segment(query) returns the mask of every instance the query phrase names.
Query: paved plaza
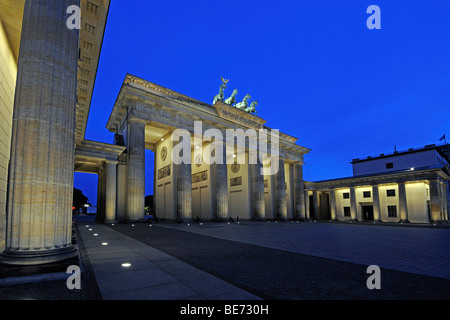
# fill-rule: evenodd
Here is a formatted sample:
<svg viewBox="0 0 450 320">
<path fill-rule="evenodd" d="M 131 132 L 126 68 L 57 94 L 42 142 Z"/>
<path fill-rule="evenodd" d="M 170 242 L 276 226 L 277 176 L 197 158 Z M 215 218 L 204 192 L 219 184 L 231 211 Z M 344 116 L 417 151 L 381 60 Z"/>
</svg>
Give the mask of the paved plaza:
<svg viewBox="0 0 450 320">
<path fill-rule="evenodd" d="M 96 300 L 293 300 L 407 300 L 450 299 L 449 245 L 450 228 L 427 226 L 387 226 L 318 222 L 284 222 L 198 223 L 183 224 L 171 223 L 100 224 L 80 218 L 76 224 L 83 281 L 83 290 L 70 294 L 64 283 L 68 276 L 61 273 L 54 273 L 54 281 L 46 281 L 29 284 L 20 284 L 20 278 L 0 280 L 10 285 L 0 289 L 0 295 L 4 299 L 15 298 L 47 299 L 51 294 L 57 299 Z M 368 265 L 378 265 L 381 269 L 381 290 L 369 290 L 366 285 Z"/>
<path fill-rule="evenodd" d="M 330 223 L 318 222 L 302 223 L 288 222 L 278 223 L 270 222 L 250 222 L 222 224 L 205 223 L 201 225 L 195 223 L 190 225 L 168 224 L 161 224 L 160 226 L 181 230 L 218 238 L 240 242 L 319 257 L 360 264 L 367 266 L 374 265 L 384 268 L 450 279 L 450 228 L 434 228 L 424 225 L 415 227 L 411 225 L 406 227 L 395 226 L 342 223 Z"/>
</svg>

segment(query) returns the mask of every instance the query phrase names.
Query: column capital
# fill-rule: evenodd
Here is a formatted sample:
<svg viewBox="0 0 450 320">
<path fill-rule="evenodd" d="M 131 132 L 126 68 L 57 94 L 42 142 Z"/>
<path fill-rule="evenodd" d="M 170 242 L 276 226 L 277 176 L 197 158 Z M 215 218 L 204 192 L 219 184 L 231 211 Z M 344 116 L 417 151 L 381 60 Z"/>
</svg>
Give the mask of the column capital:
<svg viewBox="0 0 450 320">
<path fill-rule="evenodd" d="M 108 160 L 108 159 L 104 161 L 106 164 L 111 164 L 116 165 L 120 162 L 117 160 Z"/>
<path fill-rule="evenodd" d="M 131 123 L 138 123 L 143 125 L 147 125 L 147 121 L 143 119 L 135 117 L 136 116 L 130 116 L 127 118 L 127 122 L 128 124 Z"/>
</svg>

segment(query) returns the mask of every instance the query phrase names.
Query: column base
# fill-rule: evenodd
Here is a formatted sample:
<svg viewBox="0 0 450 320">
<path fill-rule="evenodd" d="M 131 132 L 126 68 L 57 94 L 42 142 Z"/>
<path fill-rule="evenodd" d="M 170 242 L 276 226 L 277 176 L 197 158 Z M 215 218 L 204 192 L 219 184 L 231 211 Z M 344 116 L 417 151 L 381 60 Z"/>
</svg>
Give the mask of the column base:
<svg viewBox="0 0 450 320">
<path fill-rule="evenodd" d="M 31 252 L 22 252 L 10 251 L 6 250 L 0 254 L 0 264 L 13 265 L 20 265 L 24 266 L 29 265 L 39 265 L 46 264 L 63 261 L 64 260 L 73 258 L 78 255 L 78 251 L 72 246 L 64 248 L 51 250 L 47 250 Z"/>
<path fill-rule="evenodd" d="M 410 221 L 408 220 L 400 220 L 400 223 L 410 223 Z"/>
</svg>

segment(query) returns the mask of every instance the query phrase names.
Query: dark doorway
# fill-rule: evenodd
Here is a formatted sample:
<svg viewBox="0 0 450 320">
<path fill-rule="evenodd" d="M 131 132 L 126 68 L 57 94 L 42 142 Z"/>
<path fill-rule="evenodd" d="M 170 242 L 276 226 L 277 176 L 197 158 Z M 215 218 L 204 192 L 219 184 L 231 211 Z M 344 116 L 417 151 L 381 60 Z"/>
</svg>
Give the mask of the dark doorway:
<svg viewBox="0 0 450 320">
<path fill-rule="evenodd" d="M 373 210 L 373 206 L 371 205 L 363 205 L 362 208 L 362 212 L 363 220 L 366 221 L 370 221 L 374 219 Z"/>
</svg>

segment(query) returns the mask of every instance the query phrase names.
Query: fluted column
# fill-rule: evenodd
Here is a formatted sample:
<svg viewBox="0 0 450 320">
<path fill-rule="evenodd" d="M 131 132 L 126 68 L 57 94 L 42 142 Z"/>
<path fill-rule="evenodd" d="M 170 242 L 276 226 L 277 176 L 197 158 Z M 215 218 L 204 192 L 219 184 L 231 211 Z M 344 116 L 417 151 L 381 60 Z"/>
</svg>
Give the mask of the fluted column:
<svg viewBox="0 0 450 320">
<path fill-rule="evenodd" d="M 379 189 L 377 185 L 376 185 L 372 187 L 373 209 L 374 221 L 378 221 L 377 222 L 381 221 L 380 212 L 380 206 Z"/>
<path fill-rule="evenodd" d="M 106 161 L 105 169 L 106 171 L 106 188 L 105 193 L 106 197 L 105 202 L 105 223 L 113 223 L 117 222 L 116 212 L 117 204 L 116 193 L 117 195 L 117 161 Z"/>
<path fill-rule="evenodd" d="M 127 172 L 127 190 L 128 194 L 127 203 L 127 215 L 126 220 L 130 222 L 141 221 L 144 219 L 145 201 L 145 122 L 138 119 L 128 119 L 128 134 L 127 138 L 128 142 L 127 147 L 127 161 L 128 165 Z"/>
<path fill-rule="evenodd" d="M 429 180 L 430 194 L 431 218 L 433 224 L 434 223 L 440 223 L 441 221 L 440 216 L 440 212 L 441 208 L 440 207 L 439 186 L 439 181 L 437 180 L 431 180 L 430 182 Z"/>
<path fill-rule="evenodd" d="M 446 214 L 448 202 L 447 197 L 447 192 L 446 183 L 442 182 L 440 182 L 440 186 L 441 204 L 441 219 L 442 221 L 446 221 L 447 219 L 447 212 Z"/>
<path fill-rule="evenodd" d="M 287 194 L 286 190 L 285 171 L 284 160 L 280 158 L 279 161 L 279 169 L 276 175 L 276 217 L 283 220 L 287 219 Z"/>
<path fill-rule="evenodd" d="M 305 195 L 303 177 L 303 171 L 302 164 L 298 163 L 294 165 L 294 182 L 295 204 L 295 211 L 296 219 L 303 220 L 305 220 Z"/>
<path fill-rule="evenodd" d="M 443 189 L 444 197 L 443 195 L 444 207 L 444 219 L 447 223 L 449 221 L 448 212 L 448 193 L 447 184 L 446 180 L 443 184 Z"/>
<path fill-rule="evenodd" d="M 264 177 L 262 173 L 261 174 L 262 165 L 259 161 L 255 164 L 248 164 L 251 170 L 252 184 L 253 195 L 252 200 L 253 214 L 252 218 L 256 220 L 260 220 L 265 219 L 265 209 L 264 186 Z"/>
<path fill-rule="evenodd" d="M 319 198 L 318 191 L 314 190 L 313 191 L 313 204 L 314 212 L 312 217 L 310 218 L 315 219 L 319 219 L 320 213 L 319 211 L 320 207 L 319 202 Z"/>
<path fill-rule="evenodd" d="M 178 218 L 182 221 L 192 221 L 192 185 L 191 164 L 187 164 L 181 163 L 183 164 L 174 165 L 177 175 L 177 214 Z"/>
<path fill-rule="evenodd" d="M 305 219 L 308 220 L 310 219 L 310 207 L 309 194 L 309 190 L 306 189 L 304 192 L 305 206 Z"/>
<path fill-rule="evenodd" d="M 335 221 L 337 220 L 336 209 L 336 194 L 335 189 L 331 189 L 330 192 L 330 206 L 331 220 Z"/>
<path fill-rule="evenodd" d="M 225 220 L 229 218 L 229 204 L 228 183 L 227 160 L 226 152 L 226 148 L 224 146 L 223 153 L 223 159 L 222 163 L 216 163 L 212 164 L 212 167 L 215 172 L 215 176 L 216 206 L 216 220 Z"/>
<path fill-rule="evenodd" d="M 402 182 L 398 184 L 399 202 L 399 204 L 400 222 L 409 222 L 408 217 L 407 201 L 406 190 L 406 186 L 404 182 Z"/>
<path fill-rule="evenodd" d="M 350 201 L 351 219 L 353 221 L 357 221 L 357 212 L 356 195 L 355 189 L 356 188 L 352 187 L 350 189 Z"/>
<path fill-rule="evenodd" d="M 102 219 L 102 214 L 103 206 L 102 202 L 103 184 L 103 165 L 99 165 L 98 168 L 98 176 L 97 195 L 97 200 L 96 217 L 96 221 L 101 221 Z"/>
<path fill-rule="evenodd" d="M 68 6 L 80 3 L 73 0 L 26 0 L 24 9 L 14 108 L 10 164 L 8 202 L 8 219 L 6 237 L 6 249 L 2 256 L 2 262 L 13 264 L 39 264 L 64 259 L 78 254 L 71 243 L 72 235 L 72 215 L 76 100 L 77 72 L 78 34 L 77 29 L 69 30 L 66 26 L 66 11 Z"/>
</svg>

